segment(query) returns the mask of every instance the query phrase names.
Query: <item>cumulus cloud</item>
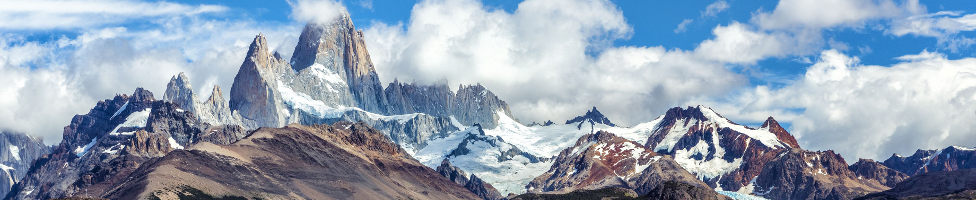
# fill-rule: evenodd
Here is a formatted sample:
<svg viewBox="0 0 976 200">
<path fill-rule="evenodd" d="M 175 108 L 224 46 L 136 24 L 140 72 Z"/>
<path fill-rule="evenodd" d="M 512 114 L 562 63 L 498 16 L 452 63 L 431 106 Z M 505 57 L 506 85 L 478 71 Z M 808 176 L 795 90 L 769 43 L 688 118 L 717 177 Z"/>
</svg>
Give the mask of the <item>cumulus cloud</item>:
<svg viewBox="0 0 976 200">
<path fill-rule="evenodd" d="M 209 5 L 200 5 L 196 6 L 166 2 L 148 2 L 123 0 L 68 1 L 64 0 L 8 0 L 0 2 L 0 29 L 30 30 L 87 28 L 119 23 L 137 19 L 141 19 L 149 17 L 174 16 L 190 16 L 205 13 L 223 12 L 227 10 L 225 6 Z"/>
<path fill-rule="evenodd" d="M 695 53 L 704 58 L 726 63 L 749 64 L 753 64 L 757 61 L 771 57 L 780 57 L 790 55 L 801 55 L 813 51 L 820 43 L 820 34 L 813 32 L 801 32 L 797 33 L 777 32 L 769 32 L 756 29 L 748 25 L 736 22 L 734 22 L 726 26 L 718 26 L 713 29 L 714 38 L 703 41 L 699 45 L 695 50 Z"/>
<path fill-rule="evenodd" d="M 152 90 L 159 99 L 170 76 L 183 72 L 188 73 L 195 90 L 205 99 L 214 85 L 219 85 L 228 90 L 250 42 L 256 34 L 263 32 L 269 38 L 269 45 L 281 51 L 284 56 L 290 55 L 300 31 L 300 26 L 291 24 L 260 23 L 246 20 L 236 21 L 222 21 L 182 15 L 167 17 L 158 17 L 144 24 L 144 28 L 134 29 L 112 26 L 88 29 L 78 32 L 77 36 L 62 36 L 50 41 L 31 41 L 22 35 L 6 34 L 0 41 L 0 80 L 11 80 L 11 84 L 0 84 L 0 127 L 41 137 L 49 144 L 57 143 L 61 139 L 62 127 L 68 124 L 73 115 L 87 113 L 99 100 L 111 98 L 117 94 L 130 94 L 137 86 Z"/>
<path fill-rule="evenodd" d="M 976 14 L 968 14 L 964 15 L 960 12 L 954 11 L 941 11 L 939 12 L 912 16 L 893 20 L 891 26 L 886 32 L 893 35 L 898 36 L 910 35 L 932 37 L 936 38 L 940 44 L 955 52 L 962 48 L 970 46 L 976 42 L 973 38 L 959 37 L 959 33 L 972 31 L 976 30 Z"/>
<path fill-rule="evenodd" d="M 938 53 L 924 51 L 919 54 L 899 57 L 902 62 L 889 66 L 862 65 L 857 57 L 852 57 L 834 50 L 822 51 L 817 63 L 813 64 L 800 79 L 781 88 L 757 87 L 723 101 L 710 103 L 719 105 L 717 110 L 734 118 L 761 120 L 767 115 L 775 115 L 779 119 L 792 122 L 792 132 L 806 149 L 832 149 L 842 154 L 849 161 L 854 161 L 858 158 L 884 159 L 893 153 L 909 154 L 918 148 L 929 149 L 943 148 L 949 145 L 971 146 L 976 140 L 976 127 L 971 122 L 976 120 L 976 109 L 972 108 L 976 101 L 976 58 L 950 60 Z"/>
<path fill-rule="evenodd" d="M 348 12 L 345 6 L 340 2 L 332 0 L 288 0 L 287 2 L 291 7 L 291 17 L 296 20 L 300 21 L 321 23 L 322 22 L 330 22 L 334 19 Z M 361 1 L 363 8 L 368 6 L 371 10 L 372 5 L 372 1 Z"/>
<path fill-rule="evenodd" d="M 383 82 L 395 80 L 431 83 L 445 79 L 451 81 L 451 85 L 482 83 L 508 101 L 518 118 L 527 121 L 559 120 L 580 114 L 592 106 L 597 106 L 615 120 L 624 124 L 650 120 L 668 107 L 682 102 L 691 96 L 725 93 L 724 89 L 744 84 L 744 77 L 731 72 L 720 63 L 699 59 L 694 53 L 682 50 L 668 50 L 661 47 L 610 47 L 610 41 L 629 36 L 631 29 L 616 6 L 607 1 L 594 0 L 564 1 L 529 0 L 520 3 L 514 12 L 490 9 L 476 1 L 424 1 L 414 6 L 409 24 L 375 25 L 364 31 L 373 61 Z"/>
</svg>

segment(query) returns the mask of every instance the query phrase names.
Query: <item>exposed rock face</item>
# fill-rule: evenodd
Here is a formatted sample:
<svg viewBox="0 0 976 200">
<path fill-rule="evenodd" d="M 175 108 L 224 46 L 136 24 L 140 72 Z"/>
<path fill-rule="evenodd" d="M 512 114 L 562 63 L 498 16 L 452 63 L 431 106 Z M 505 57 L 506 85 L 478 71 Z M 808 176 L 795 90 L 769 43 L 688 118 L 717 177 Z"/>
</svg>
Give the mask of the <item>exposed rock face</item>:
<svg viewBox="0 0 976 200">
<path fill-rule="evenodd" d="M 44 199 L 77 196 L 87 196 L 111 189 L 112 185 L 124 179 L 146 161 L 165 155 L 175 149 L 179 149 L 189 145 L 198 140 L 202 127 L 208 126 L 197 121 L 194 114 L 169 101 L 155 101 L 151 92 L 139 88 L 131 96 L 123 95 L 99 102 L 88 114 L 75 116 L 70 126 L 65 127 L 64 140 L 50 154 L 43 156 L 33 163 L 22 182 L 15 185 L 7 197 L 13 199 Z"/>
<path fill-rule="evenodd" d="M 253 128 L 260 127 L 282 127 L 285 123 L 285 116 L 280 112 L 285 109 L 285 105 L 281 102 L 281 95 L 278 89 L 278 85 L 277 72 L 287 70 L 287 64 L 284 60 L 272 56 L 269 52 L 264 35 L 258 35 L 254 40 L 250 46 L 246 57 L 234 80 L 230 95 L 231 97 L 229 104 L 230 109 L 240 114 L 245 127 Z"/>
<path fill-rule="evenodd" d="M 612 127 L 615 126 L 614 124 L 601 113 L 596 109 L 598 108 L 594 107 L 588 111 L 582 116 L 578 116 L 573 119 L 567 121 L 565 124 L 578 124 L 576 128 L 581 129 L 584 124 L 588 124 L 592 126 L 597 123 L 607 125 Z"/>
<path fill-rule="evenodd" d="M 242 127 L 235 125 L 220 125 L 218 126 L 213 126 L 209 127 L 201 133 L 200 138 L 200 142 L 207 142 L 216 144 L 227 145 L 231 144 L 238 141 L 246 136 L 247 132 Z"/>
<path fill-rule="evenodd" d="M 856 199 L 976 199 L 976 169 L 961 169 L 952 171 L 936 171 L 913 176 L 897 184 L 889 190 L 877 193 L 873 193 Z"/>
<path fill-rule="evenodd" d="M 473 193 L 486 200 L 494 200 L 503 199 L 500 193 L 490 184 L 486 183 L 475 175 L 471 175 L 470 180 L 467 175 L 460 169 L 451 165 L 449 160 L 444 159 L 436 169 L 438 173 L 452 181 L 464 187 Z"/>
<path fill-rule="evenodd" d="M 51 148 L 44 145 L 41 140 L 21 133 L 8 132 L 4 131 L 0 131 L 0 194 L 6 195 L 14 184 L 19 181 L 25 176 L 33 161 L 50 152 Z"/>
<path fill-rule="evenodd" d="M 792 149 L 765 165 L 761 173 L 757 176 L 751 189 L 753 193 L 771 199 L 850 199 L 874 192 L 882 191 L 889 188 L 875 180 L 863 178 L 859 179 L 854 172 L 850 171 L 843 158 L 831 151 L 814 152 L 797 149 Z"/>
<path fill-rule="evenodd" d="M 682 168 L 669 157 L 659 155 L 635 142 L 627 140 L 605 131 L 601 131 L 594 134 L 589 134 L 582 137 L 577 141 L 575 146 L 562 151 L 553 164 L 550 170 L 536 178 L 526 186 L 529 192 L 552 192 L 563 193 L 578 190 L 590 190 L 611 187 L 622 187 L 632 189 L 639 195 L 644 195 L 661 186 L 668 181 L 677 181 L 701 188 L 705 195 L 692 198 L 714 198 L 720 195 Z"/>
<path fill-rule="evenodd" d="M 670 155 L 684 168 L 714 188 L 720 187 L 727 191 L 738 191 L 760 173 L 766 163 L 774 159 L 780 153 L 795 148 L 795 139 L 787 133 L 773 119 L 768 119 L 763 128 L 753 129 L 733 123 L 707 107 L 697 106 L 684 109 L 678 107 L 668 110 L 666 114 L 659 118 L 660 122 L 652 131 L 645 145 L 658 153 Z"/>
<path fill-rule="evenodd" d="M 951 171 L 961 169 L 967 169 L 976 168 L 976 149 L 963 147 L 951 146 L 940 150 L 918 150 L 911 156 L 907 157 L 903 157 L 896 154 L 893 155 L 882 163 L 886 166 L 911 176 L 937 171 Z"/>
<path fill-rule="evenodd" d="M 792 148 L 800 148 L 800 147 L 795 138 L 790 134 L 781 126 L 778 123 L 771 115 L 760 127 L 760 129 L 764 129 L 769 131 L 773 133 L 778 139 L 780 141 Z"/>
<path fill-rule="evenodd" d="M 190 84 L 189 79 L 185 74 L 181 72 L 177 75 L 172 77 L 170 81 L 167 85 L 167 88 L 164 94 L 163 99 L 164 100 L 172 102 L 176 104 L 183 109 L 189 111 L 193 113 L 197 113 L 197 105 L 196 100 L 197 98 L 192 89 L 192 85 Z"/>
<path fill-rule="evenodd" d="M 357 30 L 347 14 L 328 24 L 319 24 L 311 23 L 305 26 L 291 59 L 292 67 L 295 71 L 302 74 L 306 71 L 317 71 L 327 77 L 336 77 L 330 82 L 335 92 L 331 95 L 309 95 L 314 98 L 326 102 L 342 102 L 342 106 L 357 107 L 373 113 L 387 113 L 387 105 L 385 95 L 377 74 L 369 57 L 361 31 Z M 304 90 L 299 87 L 295 87 L 297 91 L 308 93 L 322 93 L 309 90 Z"/>
<path fill-rule="evenodd" d="M 113 199 L 137 199 L 175 195 L 180 187 L 189 187 L 213 197 L 233 195 L 248 198 L 279 199 L 477 199 L 474 194 L 441 176 L 413 159 L 379 132 L 361 123 L 340 122 L 331 126 L 325 125 L 308 126 L 292 125 L 282 128 L 261 128 L 239 142 L 229 145 L 217 145 L 202 143 L 189 150 L 177 150 L 138 169 L 124 181 L 118 182 L 112 189 L 93 195 Z"/>
<path fill-rule="evenodd" d="M 460 123 L 467 126 L 478 124 L 490 129 L 497 126 L 498 114 L 505 114 L 511 116 L 507 103 L 501 100 L 490 91 L 480 85 L 460 85 L 456 94 L 445 84 L 429 85 L 425 86 L 413 84 L 405 84 L 398 81 L 394 81 L 388 85 L 385 91 L 391 114 L 425 113 L 430 115 L 447 118 L 452 116 Z"/>
<path fill-rule="evenodd" d="M 896 184 L 908 178 L 908 176 L 896 170 L 887 167 L 876 161 L 869 159 L 860 159 L 859 161 L 852 165 L 848 167 L 855 174 L 858 179 L 868 179 L 875 180 L 884 185 L 889 187 L 893 187 Z"/>
</svg>

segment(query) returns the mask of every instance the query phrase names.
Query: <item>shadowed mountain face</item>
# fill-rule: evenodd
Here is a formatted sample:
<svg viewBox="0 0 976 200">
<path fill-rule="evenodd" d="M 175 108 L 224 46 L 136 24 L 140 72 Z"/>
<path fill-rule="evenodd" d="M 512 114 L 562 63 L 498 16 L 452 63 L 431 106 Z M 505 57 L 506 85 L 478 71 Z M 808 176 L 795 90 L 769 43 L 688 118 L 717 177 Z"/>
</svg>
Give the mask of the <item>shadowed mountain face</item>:
<svg viewBox="0 0 976 200">
<path fill-rule="evenodd" d="M 963 147 L 951 146 L 940 150 L 918 150 L 911 156 L 905 157 L 894 154 L 883 162 L 885 166 L 899 171 L 908 175 L 916 175 L 938 171 L 952 171 L 962 169 L 967 169 L 976 168 L 976 149 Z"/>
<path fill-rule="evenodd" d="M 188 150 L 175 151 L 161 158 L 149 162 L 131 174 L 131 178 L 116 184 L 115 189 L 106 192 L 105 197 L 123 199 L 170 196 L 181 187 L 193 188 L 213 196 L 243 196 L 249 198 L 277 199 L 474 199 L 478 197 L 413 159 L 381 133 L 361 123 L 340 122 L 332 125 L 318 125 L 312 126 L 292 125 L 282 128 L 261 128 L 242 140 L 230 145 L 199 144 Z"/>
<path fill-rule="evenodd" d="M 952 171 L 936 171 L 913 176 L 897 184 L 889 190 L 882 192 L 874 193 L 857 199 L 976 199 L 976 169 L 961 169 Z"/>
<path fill-rule="evenodd" d="M 0 131 L 0 194 L 5 195 L 15 183 L 20 181 L 25 176 L 33 161 L 50 152 L 51 148 L 44 145 L 40 139 L 29 136 L 25 134 L 19 133 Z"/>
</svg>

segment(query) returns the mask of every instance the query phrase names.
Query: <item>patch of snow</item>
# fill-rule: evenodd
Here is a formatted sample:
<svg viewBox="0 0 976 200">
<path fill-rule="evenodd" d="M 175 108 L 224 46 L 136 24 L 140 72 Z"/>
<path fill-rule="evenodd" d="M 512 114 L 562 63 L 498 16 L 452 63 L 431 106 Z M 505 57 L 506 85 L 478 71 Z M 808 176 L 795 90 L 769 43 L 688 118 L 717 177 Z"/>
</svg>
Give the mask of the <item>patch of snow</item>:
<svg viewBox="0 0 976 200">
<path fill-rule="evenodd" d="M 6 172 L 6 173 L 8 180 L 9 185 L 13 185 L 15 182 L 13 178 L 13 175 L 11 171 L 15 169 L 14 168 L 3 164 L 0 164 L 0 169 L 1 169 Z"/>
<path fill-rule="evenodd" d="M 18 146 L 13 145 L 9 145 L 8 148 L 12 156 L 15 160 L 20 161 L 21 159 L 19 154 L 19 150 L 20 150 Z"/>
<path fill-rule="evenodd" d="M 459 129 L 463 129 L 462 130 L 466 128 L 463 124 L 456 119 L 454 115 L 450 115 L 449 118 L 452 125 Z"/>
<path fill-rule="evenodd" d="M 109 154 L 116 154 L 121 150 L 125 150 L 123 149 L 127 146 L 124 145 L 118 144 L 111 148 L 103 150 L 102 153 Z"/>
<path fill-rule="evenodd" d="M 118 109 L 110 118 L 110 120 L 114 119 L 114 117 L 115 117 L 127 108 L 127 106 L 129 103 L 129 101 L 126 101 L 123 105 L 123 106 Z"/>
<path fill-rule="evenodd" d="M 969 151 L 973 151 L 976 150 L 976 149 L 972 148 L 957 146 L 950 146 L 959 150 Z"/>
<path fill-rule="evenodd" d="M 444 158 L 448 158 L 453 165 L 470 174 L 476 175 L 491 184 L 503 194 L 512 193 L 521 193 L 525 192 L 524 186 L 534 178 L 546 172 L 552 166 L 552 161 L 532 163 L 527 157 L 517 155 L 508 160 L 500 162 L 498 160 L 502 153 L 516 147 L 502 141 L 497 141 L 493 144 L 480 140 L 475 140 L 465 145 L 470 150 L 469 154 L 446 157 L 453 150 L 468 136 L 477 134 L 475 127 L 469 127 L 464 130 L 452 133 L 447 136 L 428 141 L 428 145 L 416 152 L 413 157 L 428 167 L 436 168 Z"/>
<path fill-rule="evenodd" d="M 168 137 L 169 144 L 171 148 L 176 149 L 183 149 L 185 148 L 181 145 L 171 137 Z"/>
<path fill-rule="evenodd" d="M 767 130 L 762 130 L 752 129 L 741 125 L 735 124 L 723 117 L 719 115 L 710 108 L 703 106 L 698 106 L 698 107 L 709 121 L 713 121 L 717 124 L 719 128 L 724 127 L 729 128 L 733 130 L 744 134 L 750 137 L 759 141 L 764 145 L 771 148 L 775 149 L 780 147 L 784 147 L 783 145 L 775 135 Z"/>
<path fill-rule="evenodd" d="M 741 166 L 742 162 L 742 158 L 735 158 L 731 163 L 723 159 L 725 152 L 724 148 L 718 146 L 719 142 L 719 137 L 717 132 L 712 132 L 711 143 L 714 144 L 714 154 L 709 160 L 707 156 L 709 153 L 709 144 L 704 141 L 700 141 L 694 146 L 689 149 L 680 149 L 675 151 L 674 159 L 677 163 L 688 171 L 695 175 L 700 179 L 711 179 L 733 171 Z"/>
<path fill-rule="evenodd" d="M 89 150 L 92 147 L 96 144 L 97 138 L 98 137 L 94 138 L 93 138 L 90 143 L 89 143 L 84 146 L 80 146 L 75 149 L 74 152 L 77 156 L 77 157 L 81 157 L 85 155 Z"/>
<path fill-rule="evenodd" d="M 119 135 L 131 135 L 135 132 L 125 132 L 121 133 L 117 131 L 121 128 L 126 127 L 141 128 L 146 126 L 148 122 L 148 119 L 152 109 L 151 108 L 147 108 L 141 111 L 130 113 L 126 118 L 126 121 L 120 124 L 113 129 L 109 134 L 114 136 Z"/>
<path fill-rule="evenodd" d="M 311 73 L 317 77 L 330 83 L 335 84 L 340 84 L 345 85 L 346 83 L 339 74 L 336 73 L 331 70 L 327 69 L 325 66 L 318 63 L 315 63 L 309 67 Z"/>
</svg>

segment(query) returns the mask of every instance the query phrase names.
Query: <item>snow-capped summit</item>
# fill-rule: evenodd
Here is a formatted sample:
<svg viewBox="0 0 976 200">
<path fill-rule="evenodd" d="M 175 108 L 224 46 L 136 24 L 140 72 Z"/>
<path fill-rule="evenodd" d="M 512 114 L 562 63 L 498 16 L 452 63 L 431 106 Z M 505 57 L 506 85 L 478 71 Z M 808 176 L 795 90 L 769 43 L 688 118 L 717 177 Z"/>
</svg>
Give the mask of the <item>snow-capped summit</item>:
<svg viewBox="0 0 976 200">
<path fill-rule="evenodd" d="M 740 125 L 732 122 L 707 106 L 699 106 L 683 108 L 677 107 L 668 110 L 657 122 L 649 135 L 645 146 L 659 153 L 673 155 L 675 160 L 683 167 L 713 187 L 729 191 L 736 191 L 749 183 L 752 178 L 759 174 L 759 168 L 774 158 L 781 152 L 791 149 L 798 148 L 794 139 L 771 118 L 767 119 L 766 123 L 763 128 L 755 129 Z"/>
<path fill-rule="evenodd" d="M 607 125 L 612 127 L 617 126 L 613 123 L 606 117 L 594 106 L 591 110 L 587 111 L 584 115 L 576 117 L 570 120 L 567 120 L 565 124 L 577 124 L 577 129 L 582 129 L 584 124 L 588 124 L 592 125 L 597 124 L 602 124 Z"/>
<path fill-rule="evenodd" d="M 555 160 L 551 168 L 545 173 L 537 177 L 525 187 L 529 192 L 552 192 L 556 193 L 567 192 L 582 189 L 598 189 L 608 187 L 623 187 L 633 190 L 640 196 L 648 195 L 652 190 L 665 188 L 668 182 L 675 182 L 688 185 L 692 188 L 704 188 L 703 193 L 692 193 L 685 198 L 698 199 L 720 196 L 704 183 L 686 171 L 668 156 L 659 155 L 640 144 L 615 135 L 604 130 L 593 134 L 588 134 L 580 137 L 574 146 L 564 149 Z"/>
</svg>

